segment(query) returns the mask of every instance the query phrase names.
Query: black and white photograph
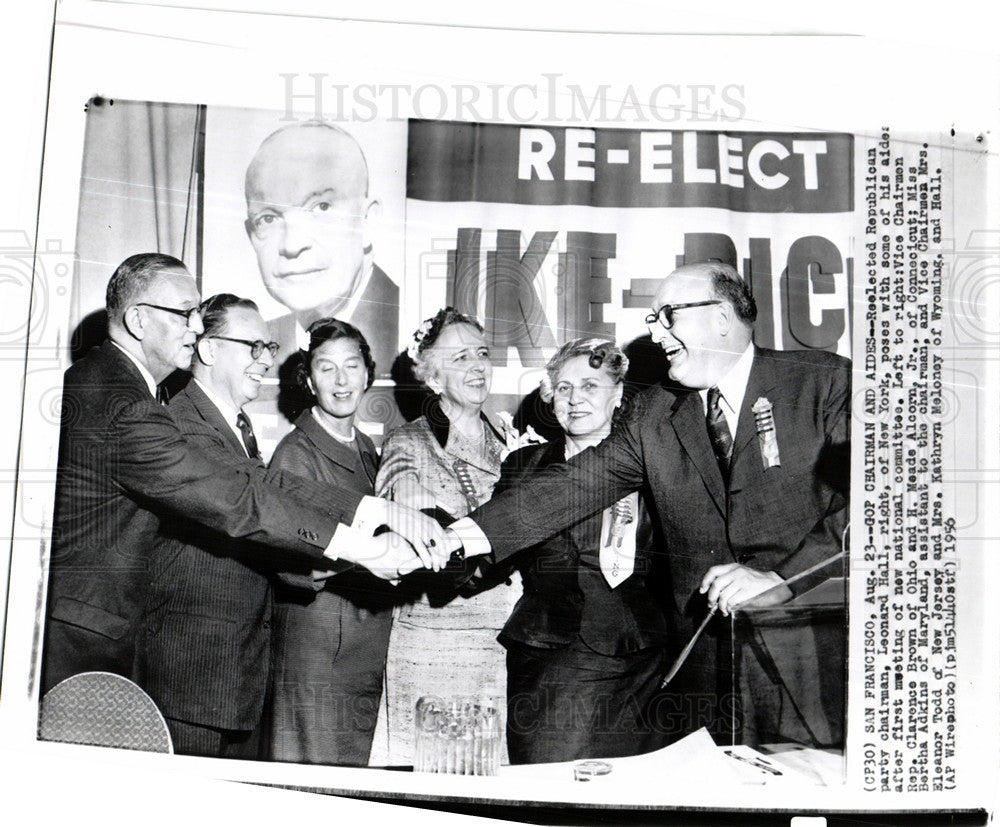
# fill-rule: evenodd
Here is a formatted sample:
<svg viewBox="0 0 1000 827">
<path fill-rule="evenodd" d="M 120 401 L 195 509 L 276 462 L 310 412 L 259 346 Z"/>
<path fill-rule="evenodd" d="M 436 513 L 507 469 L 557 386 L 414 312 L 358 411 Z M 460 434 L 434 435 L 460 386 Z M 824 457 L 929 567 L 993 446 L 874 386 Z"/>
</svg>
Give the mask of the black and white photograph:
<svg viewBox="0 0 1000 827">
<path fill-rule="evenodd" d="M 56 5 L 33 173 L 22 176 L 38 207 L 30 225 L 3 230 L 13 332 L 5 339 L 15 412 L 4 516 L 10 523 L 0 721 L 6 759 L 94 773 L 80 811 L 118 823 L 129 810 L 97 793 L 115 773 L 136 774 L 136 790 L 176 784 L 178 814 L 189 784 L 207 809 L 384 815 L 402 803 L 415 818 L 489 818 L 534 823 L 676 823 L 727 818 L 905 823 L 906 813 L 983 823 L 992 810 L 997 722 L 996 576 L 997 392 L 996 55 L 973 48 L 961 58 L 978 76 L 956 92 L 961 62 L 933 74 L 914 43 L 892 59 L 879 40 L 756 30 L 717 35 L 658 26 L 646 32 L 593 15 L 565 27 L 457 16 L 333 18 L 310 3 L 281 13 L 74 1 Z M 895 59 L 909 80 L 880 78 L 881 101 L 857 83 Z M 818 51 L 842 58 L 845 89 L 816 73 Z"/>
</svg>

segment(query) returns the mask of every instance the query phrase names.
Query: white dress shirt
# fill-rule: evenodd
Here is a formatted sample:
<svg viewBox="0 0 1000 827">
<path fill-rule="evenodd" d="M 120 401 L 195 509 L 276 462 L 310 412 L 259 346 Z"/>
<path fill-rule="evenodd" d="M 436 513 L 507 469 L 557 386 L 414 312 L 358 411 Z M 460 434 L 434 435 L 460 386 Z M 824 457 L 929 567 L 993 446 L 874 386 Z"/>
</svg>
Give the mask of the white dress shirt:
<svg viewBox="0 0 1000 827">
<path fill-rule="evenodd" d="M 717 386 L 720 392 L 720 408 L 726 420 L 731 436 L 735 442 L 739 415 L 745 395 L 754 356 L 754 349 L 751 342 L 741 354 L 736 362 L 719 382 Z M 708 403 L 708 389 L 702 389 L 698 391 L 702 405 L 707 417 Z"/>
<path fill-rule="evenodd" d="M 237 438 L 245 454 L 249 457 L 249 453 L 244 442 L 242 433 L 236 424 L 237 418 L 240 413 L 203 383 L 196 378 L 192 379 L 219 411 L 231 430 Z"/>
<path fill-rule="evenodd" d="M 152 397 L 155 399 L 157 395 L 157 383 L 148 369 L 131 353 L 113 340 L 111 340 L 112 344 L 118 349 L 136 366 L 146 383 Z"/>
</svg>

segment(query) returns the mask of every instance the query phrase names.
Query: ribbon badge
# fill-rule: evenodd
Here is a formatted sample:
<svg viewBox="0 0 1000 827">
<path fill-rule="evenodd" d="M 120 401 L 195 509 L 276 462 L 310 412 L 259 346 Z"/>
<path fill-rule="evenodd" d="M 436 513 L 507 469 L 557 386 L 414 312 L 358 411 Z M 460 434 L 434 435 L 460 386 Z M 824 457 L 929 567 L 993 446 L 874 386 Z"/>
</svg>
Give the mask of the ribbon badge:
<svg viewBox="0 0 1000 827">
<path fill-rule="evenodd" d="M 752 407 L 763 465 L 765 469 L 781 465 L 775 426 L 773 416 L 773 405 L 766 397 L 759 397 Z"/>
</svg>

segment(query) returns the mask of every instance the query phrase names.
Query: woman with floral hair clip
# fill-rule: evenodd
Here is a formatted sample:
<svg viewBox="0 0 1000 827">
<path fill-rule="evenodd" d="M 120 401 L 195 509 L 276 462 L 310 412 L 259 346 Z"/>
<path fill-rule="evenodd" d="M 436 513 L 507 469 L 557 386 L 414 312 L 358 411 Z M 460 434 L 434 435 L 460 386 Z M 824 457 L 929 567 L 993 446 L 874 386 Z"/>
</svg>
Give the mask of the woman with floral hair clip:
<svg viewBox="0 0 1000 827">
<path fill-rule="evenodd" d="M 490 498 L 508 445 L 504 435 L 481 412 L 491 389 L 492 367 L 482 325 L 474 318 L 447 306 L 419 327 L 408 350 L 415 376 L 435 395 L 422 416 L 392 431 L 383 446 L 375 493 L 416 508 L 438 508 L 456 518 L 464 516 Z M 387 665 L 385 701 L 375 738 L 371 764 L 412 764 L 413 758 L 415 702 L 422 695 L 504 695 L 504 652 L 495 638 L 520 594 L 520 582 L 507 581 L 486 594 L 458 598 L 446 577 L 405 579 L 399 589 L 413 588 L 412 600 L 398 609 L 391 635 Z"/>
</svg>

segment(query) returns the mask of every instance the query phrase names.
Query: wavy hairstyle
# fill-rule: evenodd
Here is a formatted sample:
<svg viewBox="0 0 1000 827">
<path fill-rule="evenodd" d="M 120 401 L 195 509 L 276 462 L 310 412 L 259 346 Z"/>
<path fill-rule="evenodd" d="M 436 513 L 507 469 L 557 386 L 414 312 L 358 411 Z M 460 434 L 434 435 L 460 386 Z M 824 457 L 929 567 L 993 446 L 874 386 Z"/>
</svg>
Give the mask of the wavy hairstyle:
<svg viewBox="0 0 1000 827">
<path fill-rule="evenodd" d="M 613 340 L 602 337 L 585 337 L 572 340 L 564 344 L 549 361 L 545 367 L 546 373 L 540 382 L 540 395 L 543 401 L 551 402 L 553 398 L 555 381 L 561 369 L 569 360 L 581 356 L 587 356 L 590 367 L 596 369 L 604 367 L 616 384 L 623 383 L 628 369 L 629 359 Z"/>
<path fill-rule="evenodd" d="M 440 310 L 432 317 L 424 321 L 413 335 L 413 341 L 407 350 L 408 354 L 413 365 L 413 372 L 416 378 L 426 385 L 428 378 L 433 375 L 434 366 L 425 354 L 436 342 L 445 328 L 451 325 L 460 323 L 469 325 L 477 329 L 480 333 L 484 333 L 484 328 L 478 320 L 471 316 L 462 313 L 453 307 L 448 306 Z"/>
<path fill-rule="evenodd" d="M 300 351 L 303 359 L 298 372 L 298 382 L 315 403 L 315 397 L 309 387 L 308 381 L 315 352 L 325 343 L 343 338 L 349 339 L 356 342 L 367 370 L 368 378 L 366 388 L 370 388 L 374 381 L 376 372 L 376 364 L 369 344 L 360 330 L 349 323 L 332 317 L 327 317 L 316 320 L 306 329 L 310 337 L 308 349 Z"/>
</svg>

